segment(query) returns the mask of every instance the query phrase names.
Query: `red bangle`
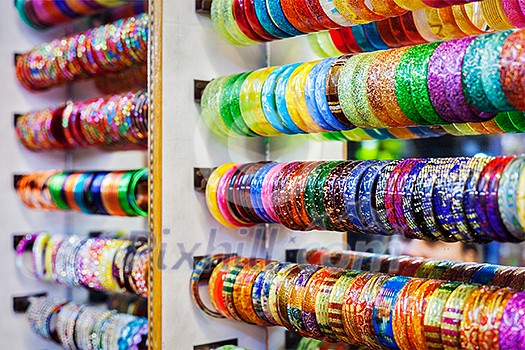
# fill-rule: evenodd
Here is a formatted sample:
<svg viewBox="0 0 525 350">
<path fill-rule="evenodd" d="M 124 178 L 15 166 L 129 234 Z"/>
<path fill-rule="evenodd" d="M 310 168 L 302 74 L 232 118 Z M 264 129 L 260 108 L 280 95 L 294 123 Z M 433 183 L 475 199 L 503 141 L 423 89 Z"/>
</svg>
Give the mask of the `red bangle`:
<svg viewBox="0 0 525 350">
<path fill-rule="evenodd" d="M 408 12 L 402 16 L 401 17 L 402 24 L 405 32 L 408 38 L 415 44 L 423 44 L 428 42 L 420 35 L 420 34 L 415 24 L 414 18 L 413 16 L 413 12 Z"/>
<path fill-rule="evenodd" d="M 392 32 L 394 36 L 399 42 L 402 46 L 410 46 L 416 44 L 410 40 L 404 29 L 402 22 L 401 17 L 394 17 L 389 19 L 389 24 Z"/>
<path fill-rule="evenodd" d="M 296 1 L 292 0 L 280 0 L 282 10 L 286 18 L 294 28 L 301 32 L 306 33 L 315 32 L 314 28 L 307 24 L 303 18 L 299 16 L 296 10 Z"/>
<path fill-rule="evenodd" d="M 265 39 L 257 34 L 254 30 L 249 22 L 247 17 L 245 13 L 245 2 L 248 2 L 248 0 L 233 0 L 233 12 L 235 20 L 241 31 L 250 39 L 257 42 L 264 42 L 270 40 Z"/>
<path fill-rule="evenodd" d="M 352 53 L 345 44 L 341 31 L 343 30 L 341 29 L 334 29 L 329 31 L 329 34 L 332 41 L 335 47 L 343 54 L 348 54 Z"/>
<path fill-rule="evenodd" d="M 310 11 L 306 2 L 308 0 L 295 0 L 295 10 L 298 16 L 303 19 L 303 20 L 308 27 L 313 29 L 313 32 L 321 31 L 326 29 L 326 27 L 322 25 Z"/>
<path fill-rule="evenodd" d="M 352 32 L 351 27 L 344 27 L 346 28 L 341 28 L 340 31 L 342 37 L 345 45 L 346 45 L 347 49 L 350 53 L 362 53 L 363 49 L 358 45 Z"/>
</svg>

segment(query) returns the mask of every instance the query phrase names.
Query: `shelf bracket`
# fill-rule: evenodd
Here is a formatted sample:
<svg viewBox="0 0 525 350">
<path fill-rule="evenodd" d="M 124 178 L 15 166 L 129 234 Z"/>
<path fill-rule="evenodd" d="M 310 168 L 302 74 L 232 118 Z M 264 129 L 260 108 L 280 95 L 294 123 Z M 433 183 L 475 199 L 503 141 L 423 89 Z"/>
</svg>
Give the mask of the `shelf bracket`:
<svg viewBox="0 0 525 350">
<path fill-rule="evenodd" d="M 209 81 L 199 80 L 194 80 L 194 100 L 196 103 L 200 103 L 202 98 L 202 93 L 203 95 L 204 90 L 209 83 Z"/>
</svg>

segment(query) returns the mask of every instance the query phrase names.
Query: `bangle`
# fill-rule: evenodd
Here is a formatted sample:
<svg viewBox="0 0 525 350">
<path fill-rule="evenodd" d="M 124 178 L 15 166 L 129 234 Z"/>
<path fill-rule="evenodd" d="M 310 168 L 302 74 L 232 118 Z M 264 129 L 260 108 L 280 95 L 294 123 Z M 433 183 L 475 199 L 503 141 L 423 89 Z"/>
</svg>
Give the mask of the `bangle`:
<svg viewBox="0 0 525 350">
<path fill-rule="evenodd" d="M 222 255 L 216 255 L 204 258 L 197 263 L 192 274 L 191 281 L 192 298 L 199 308 L 203 311 L 208 315 L 215 318 L 224 318 L 223 315 L 206 307 L 202 300 L 200 296 L 199 289 L 199 285 L 200 279 L 204 270 L 210 266 L 214 260 L 221 260 L 225 257 Z"/>
<path fill-rule="evenodd" d="M 235 21 L 244 35 L 250 39 L 256 42 L 263 42 L 271 40 L 270 38 L 266 39 L 264 36 L 260 36 L 254 29 L 253 25 L 249 21 L 246 12 L 245 12 L 247 7 L 246 4 L 250 1 L 238 0 L 233 0 L 232 3 L 233 13 Z M 256 26 L 258 23 L 256 20 Z"/>
<path fill-rule="evenodd" d="M 470 296 L 480 287 L 473 285 L 464 284 L 458 286 L 449 296 L 445 304 L 443 311 L 441 325 L 441 341 L 444 346 L 452 348 L 457 348 L 461 347 L 460 328 L 463 317 L 463 311 Z"/>
<path fill-rule="evenodd" d="M 392 320 L 393 334 L 395 342 L 400 349 L 410 349 L 410 343 L 408 335 L 408 325 L 406 319 L 408 315 L 405 313 L 411 309 L 411 305 L 414 301 L 413 295 L 417 290 L 425 281 L 421 279 L 410 279 L 398 293 L 396 301 L 395 300 L 393 314 L 391 317 Z"/>
<path fill-rule="evenodd" d="M 285 275 L 283 280 L 280 284 L 277 289 L 277 311 L 281 320 L 283 324 L 287 329 L 291 331 L 293 330 L 293 326 L 288 313 L 288 304 L 291 296 L 291 292 L 297 278 L 301 271 L 309 265 L 297 265 L 288 271 Z"/>
<path fill-rule="evenodd" d="M 480 315 L 486 313 L 486 301 L 495 290 L 487 286 L 482 286 L 473 292 L 466 302 L 463 312 L 463 319 L 461 323 L 460 338 L 462 348 L 479 347 Z"/>
<path fill-rule="evenodd" d="M 523 328 L 518 325 L 522 325 L 525 317 L 520 311 L 525 305 L 525 292 L 518 292 L 512 296 L 512 297 L 505 306 L 502 315 L 500 325 L 498 331 L 499 331 L 498 344 L 501 350 L 509 350 L 515 348 L 519 342 L 521 337 L 521 333 Z"/>
<path fill-rule="evenodd" d="M 460 284 L 456 282 L 446 282 L 439 286 L 432 295 L 427 305 L 423 323 L 424 325 L 425 346 L 429 348 L 437 346 L 441 346 L 441 338 L 442 316 L 447 302 L 454 291 Z"/>
<path fill-rule="evenodd" d="M 337 269 L 322 280 L 318 291 L 316 294 L 315 308 L 316 316 L 317 323 L 321 332 L 323 335 L 322 339 L 337 341 L 337 339 L 330 325 L 329 312 L 329 299 L 332 291 L 336 283 L 341 277 L 345 271 Z"/>
<path fill-rule="evenodd" d="M 214 170 L 209 179 L 206 188 L 206 200 L 207 206 L 212 215 L 218 222 L 227 227 L 233 228 L 237 226 L 226 219 L 222 214 L 219 208 L 217 201 L 217 195 L 218 187 L 219 183 L 226 172 L 230 169 L 236 165 L 233 163 L 227 163 Z"/>
<path fill-rule="evenodd" d="M 351 119 L 349 121 L 349 114 L 344 109 L 344 105 L 346 101 L 343 93 L 346 89 L 348 82 L 348 75 L 345 74 L 345 68 L 355 60 L 349 55 L 343 55 L 333 62 L 328 72 L 326 80 L 326 96 L 330 111 L 337 121 L 351 129 L 355 127 Z"/>
<path fill-rule="evenodd" d="M 282 66 L 278 67 L 271 72 L 265 80 L 263 86 L 261 96 L 261 103 L 264 115 L 267 120 L 271 125 L 274 128 L 281 133 L 286 134 L 295 134 L 295 132 L 287 127 L 283 121 L 280 117 L 277 112 L 276 97 L 275 91 L 278 79 L 282 73 L 288 69 L 288 66 Z M 309 91 L 305 91 L 306 95 Z M 307 103 L 308 101 L 308 95 L 307 98 Z"/>
<path fill-rule="evenodd" d="M 299 30 L 299 28 L 294 27 L 292 23 L 290 23 L 286 16 L 284 12 L 280 1 L 274 1 L 270 2 L 266 2 L 268 12 L 270 16 L 273 23 L 281 30 L 287 34 L 291 36 L 295 36 L 305 34 Z"/>
<path fill-rule="evenodd" d="M 387 216 L 386 200 L 387 188 L 390 176 L 399 163 L 399 161 L 392 161 L 382 168 L 377 181 L 377 185 L 375 194 L 375 198 L 372 196 L 372 208 L 375 208 L 376 216 L 376 220 L 377 224 L 381 227 L 382 232 L 386 235 L 391 235 L 393 231 L 393 228 Z"/>
<path fill-rule="evenodd" d="M 425 348 L 426 344 L 424 328 L 424 321 L 426 312 L 427 312 L 429 301 L 434 293 L 444 281 L 435 281 L 429 280 L 425 282 L 416 290 L 410 303 L 410 309 L 406 311 L 410 313 L 406 327 L 411 347 L 419 349 Z"/>
<path fill-rule="evenodd" d="M 324 130 L 332 131 L 336 131 L 341 130 L 334 127 L 327 122 L 323 116 L 317 105 L 316 88 L 316 81 L 319 74 L 321 70 L 325 65 L 327 60 L 323 60 L 316 63 L 308 75 L 305 87 L 304 88 L 305 99 L 308 113 L 312 119 L 318 126 Z"/>
<path fill-rule="evenodd" d="M 520 110 L 525 110 L 525 104 L 523 101 L 523 96 L 525 96 L 525 90 L 516 83 L 515 79 L 521 79 L 524 75 L 524 71 L 521 69 L 519 64 L 515 64 L 519 59 L 522 49 L 518 44 L 522 39 L 525 33 L 522 31 L 516 31 L 508 36 L 503 46 L 500 61 L 501 66 L 500 71 L 500 79 L 505 96 L 512 106 Z"/>
<path fill-rule="evenodd" d="M 218 135 L 226 137 L 230 134 L 230 131 L 224 122 L 223 118 L 220 113 L 220 101 L 224 84 L 227 81 L 228 77 L 224 77 L 220 78 L 214 79 L 204 89 L 201 101 L 201 112 L 202 118 L 207 127 Z"/>
<path fill-rule="evenodd" d="M 301 334 L 308 335 L 307 330 L 302 318 L 303 314 L 303 308 L 302 304 L 306 297 L 307 289 L 306 287 L 312 277 L 322 267 L 309 265 L 304 267 L 294 281 L 294 285 L 290 293 L 289 301 L 287 307 L 288 318 L 291 324 L 293 331 L 297 332 Z"/>
<path fill-rule="evenodd" d="M 272 324 L 276 325 L 278 324 L 272 313 L 271 309 L 271 305 L 272 300 L 270 300 L 271 292 L 271 288 L 274 280 L 278 272 L 284 268 L 290 265 L 290 263 L 277 263 L 277 262 L 267 266 L 265 270 L 264 279 L 262 283 L 261 304 L 262 310 L 267 320 Z"/>
<path fill-rule="evenodd" d="M 354 168 L 356 167 L 359 161 L 354 162 L 348 161 L 350 162 L 342 162 L 331 170 L 327 175 L 322 188 L 322 205 L 326 213 L 327 217 L 334 229 L 338 231 L 344 232 L 347 228 L 343 220 L 341 207 L 342 203 L 342 197 L 341 199 L 342 192 L 340 188 L 341 183 L 346 179 L 345 175 Z M 356 228 L 350 227 L 353 232 Z"/>
<path fill-rule="evenodd" d="M 236 128 L 240 129 L 244 134 L 251 136 L 258 136 L 255 132 L 248 127 L 243 117 L 242 112 L 240 106 L 240 96 L 241 90 L 245 82 L 248 77 L 253 72 L 247 72 L 240 75 L 238 79 L 234 82 L 230 91 L 226 90 L 225 97 L 223 98 L 228 98 L 229 93 L 229 98 L 227 108 L 228 108 Z M 224 108 L 225 113 L 222 115 L 228 118 L 228 114 Z M 222 99 L 221 104 L 222 106 Z"/>
<path fill-rule="evenodd" d="M 324 335 L 321 331 L 320 326 L 317 320 L 317 312 L 316 303 L 317 297 L 321 290 L 324 279 L 339 273 L 340 270 L 333 268 L 321 268 L 312 275 L 306 285 L 302 305 L 302 321 L 309 335 L 317 339 L 324 339 Z"/>
<path fill-rule="evenodd" d="M 501 3 L 497 0 L 488 0 L 480 3 L 481 11 L 490 28 L 497 30 L 502 30 L 513 29 L 514 27 L 509 21 L 505 15 L 505 13 Z"/>
<path fill-rule="evenodd" d="M 426 7 L 426 4 L 421 0 L 394 0 L 395 3 L 402 8 L 410 11 L 414 11 L 422 9 Z"/>
<path fill-rule="evenodd" d="M 232 92 L 238 80 L 244 77 L 243 82 L 250 73 L 244 73 L 230 76 L 224 83 L 222 92 L 220 96 L 220 114 L 222 118 L 224 123 L 228 129 L 232 131 L 236 134 L 242 136 L 256 136 L 251 131 L 246 125 L 242 119 L 242 116 L 235 119 L 242 121 L 239 125 L 236 122 L 232 113 L 231 107 L 235 100 L 235 96 L 232 96 Z"/>
<path fill-rule="evenodd" d="M 373 324 L 375 333 L 378 337 L 380 342 L 386 346 L 393 348 L 398 347 L 394 338 L 394 332 L 393 321 L 395 305 L 402 289 L 406 286 L 410 279 L 406 277 L 390 277 L 381 287 L 374 301 L 373 314 Z"/>
<path fill-rule="evenodd" d="M 279 28 L 273 21 L 269 13 L 266 0 L 253 0 L 255 11 L 258 21 L 265 30 L 273 36 L 277 38 L 286 38 L 292 36 Z"/>
<path fill-rule="evenodd" d="M 319 4 L 320 4 L 325 14 L 328 18 L 339 26 L 345 27 L 355 24 L 351 22 L 351 17 L 353 13 L 346 5 L 343 1 L 337 0 L 319 0 Z M 346 10 L 351 11 L 343 14 L 339 11 L 345 11 Z M 347 19 L 346 16 L 351 16 Z"/>
<path fill-rule="evenodd" d="M 268 296 L 268 301 L 269 311 L 272 317 L 275 324 L 285 327 L 285 320 L 283 320 L 287 315 L 282 317 L 279 312 L 278 305 L 278 295 L 287 274 L 293 270 L 298 268 L 298 264 L 289 264 L 282 267 L 275 275 L 271 282 Z"/>
<path fill-rule="evenodd" d="M 286 66 L 287 68 L 282 72 L 277 81 L 275 92 L 275 97 L 277 109 L 278 114 L 282 121 L 285 126 L 296 133 L 306 133 L 299 127 L 301 126 L 295 124 L 295 122 L 292 118 L 288 109 L 286 97 L 287 95 L 287 89 L 288 85 L 292 82 L 291 76 L 300 65 L 299 63 L 292 65 Z"/>
</svg>

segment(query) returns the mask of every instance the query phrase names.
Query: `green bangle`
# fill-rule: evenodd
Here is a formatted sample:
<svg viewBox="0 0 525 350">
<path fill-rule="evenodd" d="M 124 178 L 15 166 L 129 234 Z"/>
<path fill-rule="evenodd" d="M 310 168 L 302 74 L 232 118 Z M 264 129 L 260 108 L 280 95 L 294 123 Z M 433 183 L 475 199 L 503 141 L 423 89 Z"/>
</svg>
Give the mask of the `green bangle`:
<svg viewBox="0 0 525 350">
<path fill-rule="evenodd" d="M 513 122 L 511 120 L 508 112 L 502 112 L 497 115 L 494 119 L 498 127 L 500 127 L 504 132 L 509 133 L 518 133 L 520 130 L 514 126 Z"/>
<path fill-rule="evenodd" d="M 128 199 L 128 192 L 129 186 L 133 176 L 133 172 L 126 172 L 122 177 L 119 183 L 118 192 L 118 198 L 121 209 L 129 216 L 136 216 L 137 212 L 132 208 Z"/>
<path fill-rule="evenodd" d="M 509 35 L 514 31 L 509 30 L 493 34 L 482 52 L 482 68 L 481 72 L 482 84 L 485 94 L 492 105 L 499 111 L 505 112 L 508 111 L 514 111 L 517 109 L 511 105 L 507 99 L 503 91 L 500 78 L 501 78 L 500 69 L 501 65 L 500 60 L 504 43 Z"/>
<path fill-rule="evenodd" d="M 233 0 L 215 0 L 222 4 L 221 10 L 225 28 L 232 37 L 242 46 L 257 44 L 258 43 L 250 39 L 240 30 L 234 17 L 233 10 Z"/>
<path fill-rule="evenodd" d="M 311 33 L 307 35 L 307 40 L 308 42 L 310 47 L 317 56 L 324 58 L 328 58 L 332 57 L 326 52 L 321 47 L 317 38 L 317 35 L 322 34 L 322 32 L 320 33 Z"/>
<path fill-rule="evenodd" d="M 340 52 L 335 46 L 332 41 L 330 36 L 327 31 L 323 32 L 320 32 L 315 35 L 316 39 L 321 50 L 325 52 L 328 57 L 328 58 L 341 56 L 343 53 Z"/>
<path fill-rule="evenodd" d="M 136 189 L 139 182 L 143 181 L 148 179 L 148 169 L 144 169 L 138 170 L 133 173 L 129 186 L 127 193 L 128 197 L 128 201 L 131 206 L 138 216 L 142 216 L 144 217 L 148 216 L 148 211 L 143 209 L 138 205 L 137 200 Z"/>
<path fill-rule="evenodd" d="M 496 113 L 499 111 L 491 102 L 488 98 L 483 87 L 482 78 L 483 64 L 483 54 L 486 49 L 487 44 L 491 41 L 491 37 L 496 34 L 489 34 L 485 35 L 481 35 L 474 39 L 467 48 L 462 67 L 462 72 L 463 90 L 468 103 L 471 104 L 479 110 L 490 113 Z"/>
<path fill-rule="evenodd" d="M 515 128 L 516 128 L 521 132 L 525 132 L 525 116 L 524 112 L 520 111 L 515 111 L 517 112 L 509 112 L 507 113 L 511 121 Z"/>
<path fill-rule="evenodd" d="M 204 122 L 208 127 L 211 130 L 220 136 L 227 137 L 230 132 L 223 120 L 218 109 L 220 106 L 220 100 L 225 77 L 220 77 L 222 78 L 213 79 L 206 87 L 203 92 L 201 100 L 201 114 Z"/>
<path fill-rule="evenodd" d="M 313 187 L 314 191 L 313 195 L 314 205 L 317 217 L 320 218 L 320 227 L 332 231 L 337 230 L 328 216 L 324 204 L 324 185 L 331 171 L 337 166 L 343 162 L 341 161 L 334 161 L 332 162 L 327 162 L 327 166 L 323 167 Z"/>
<path fill-rule="evenodd" d="M 71 209 L 65 200 L 63 191 L 63 187 L 66 180 L 70 173 L 66 173 L 62 172 L 52 176 L 48 184 L 49 193 L 55 205 L 59 208 L 65 210 L 69 210 Z"/>
<path fill-rule="evenodd" d="M 237 134 L 241 136 L 246 136 L 250 134 L 244 132 L 241 128 L 239 128 L 235 122 L 231 112 L 230 104 L 232 97 L 232 88 L 235 84 L 235 82 L 244 74 L 237 74 L 232 76 L 223 84 L 223 89 L 220 100 L 220 112 L 223 120 L 227 127 L 232 131 Z"/>
<path fill-rule="evenodd" d="M 251 130 L 247 125 L 242 117 L 242 113 L 240 107 L 240 95 L 241 89 L 243 84 L 246 79 L 252 72 L 246 72 L 242 73 L 234 83 L 230 91 L 230 97 L 229 106 L 230 110 L 233 120 L 237 127 L 241 129 L 245 134 L 252 136 L 259 136 Z"/>
<path fill-rule="evenodd" d="M 353 76 L 357 66 L 364 57 L 364 54 L 350 57 L 346 62 L 341 70 L 338 82 L 338 89 L 339 101 L 342 111 L 348 120 L 353 124 L 359 127 L 366 127 L 368 124 L 358 113 L 356 108 L 353 102 L 355 91 Z"/>
<path fill-rule="evenodd" d="M 418 46 L 413 46 L 406 51 L 402 56 L 397 66 L 395 79 L 396 79 L 395 87 L 397 100 L 402 111 L 411 121 L 417 125 L 424 125 L 428 123 L 421 115 L 415 105 L 412 96 L 412 88 L 411 86 L 413 61 L 417 58 L 418 50 Z"/>
<path fill-rule="evenodd" d="M 224 23 L 223 14 L 221 8 L 221 1 L 213 1 L 211 5 L 210 13 L 213 26 L 215 30 L 223 39 L 231 44 L 236 45 L 243 45 L 232 37 L 226 29 Z"/>
<path fill-rule="evenodd" d="M 387 126 L 375 116 L 371 108 L 367 93 L 367 80 L 369 73 L 369 69 L 372 63 L 381 51 L 377 51 L 371 53 L 359 55 L 362 57 L 357 64 L 352 80 L 352 87 L 354 92 L 352 97 L 353 103 L 357 112 L 367 125 L 362 127 L 377 127 L 382 128 Z"/>
<path fill-rule="evenodd" d="M 430 99 L 429 91 L 427 83 L 429 63 L 432 55 L 440 42 L 415 46 L 413 52 L 411 70 L 410 88 L 412 93 L 412 100 L 415 107 L 424 120 L 424 122 L 420 124 L 422 125 L 450 124 L 437 114 Z"/>
</svg>

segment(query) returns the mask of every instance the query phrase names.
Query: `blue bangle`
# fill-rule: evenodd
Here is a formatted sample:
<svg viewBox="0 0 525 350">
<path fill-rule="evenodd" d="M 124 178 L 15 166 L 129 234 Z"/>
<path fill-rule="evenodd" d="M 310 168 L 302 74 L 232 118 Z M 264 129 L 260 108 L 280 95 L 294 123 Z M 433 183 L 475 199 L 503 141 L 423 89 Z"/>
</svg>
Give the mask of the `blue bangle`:
<svg viewBox="0 0 525 350">
<path fill-rule="evenodd" d="M 493 34 L 482 52 L 482 62 L 481 78 L 482 86 L 486 96 L 492 105 L 501 112 L 515 111 L 517 109 L 511 105 L 507 99 L 502 89 L 500 69 L 501 65 L 500 61 L 503 45 L 508 36 L 514 31 L 509 30 Z"/>
<path fill-rule="evenodd" d="M 377 180 L 377 184 L 375 193 L 375 197 L 372 192 L 372 206 L 375 210 L 374 211 L 375 215 L 375 219 L 382 229 L 383 234 L 388 235 L 393 235 L 394 233 L 393 227 L 388 219 L 387 212 L 385 204 L 385 199 L 387 188 L 390 176 L 394 169 L 399 165 L 400 161 L 399 160 L 395 160 L 389 162 L 381 171 Z"/>
<path fill-rule="evenodd" d="M 323 60 L 316 64 L 309 73 L 307 79 L 306 85 L 304 90 L 307 107 L 310 115 L 316 124 L 317 124 L 322 128 L 329 131 L 339 131 L 340 129 L 334 127 L 325 121 L 325 120 L 321 114 L 317 105 L 316 90 L 316 81 L 318 76 L 320 72 L 327 60 Z"/>
<path fill-rule="evenodd" d="M 397 276 L 389 279 L 382 285 L 376 298 L 373 309 L 373 325 L 375 333 L 381 343 L 390 348 L 399 349 L 394 337 L 393 322 L 394 307 L 400 292 L 411 279 L 407 277 Z"/>
<path fill-rule="evenodd" d="M 273 36 L 279 38 L 288 38 L 293 36 L 283 31 L 276 26 L 272 20 L 268 11 L 267 4 L 266 0 L 254 0 L 254 4 L 256 15 L 260 23 L 265 30 Z"/>
<path fill-rule="evenodd" d="M 277 80 L 275 91 L 275 98 L 277 109 L 278 114 L 282 121 L 285 126 L 290 130 L 298 134 L 305 134 L 306 132 L 299 128 L 293 121 L 290 115 L 287 107 L 286 98 L 286 91 L 289 79 L 294 70 L 302 64 L 300 63 L 296 63 L 298 64 L 288 65 L 280 75 Z"/>
<path fill-rule="evenodd" d="M 338 121 L 331 111 L 328 102 L 326 93 L 327 85 L 327 78 L 332 65 L 337 59 L 328 59 L 320 62 L 319 72 L 315 78 L 315 98 L 318 109 L 322 117 L 328 125 L 329 124 L 334 130 L 350 130 L 354 128 L 352 127 L 346 126 Z"/>
<path fill-rule="evenodd" d="M 351 30 L 354 36 L 356 42 L 361 49 L 366 52 L 371 52 L 376 51 L 376 49 L 371 43 L 368 39 L 365 33 L 363 25 L 359 25 L 351 27 Z"/>
<path fill-rule="evenodd" d="M 425 236 L 418 225 L 418 221 L 415 217 L 413 211 L 413 201 L 414 187 L 417 182 L 420 181 L 419 175 L 422 169 L 428 164 L 426 160 L 422 159 L 412 168 L 407 177 L 404 187 L 404 194 L 402 197 L 402 204 L 404 216 L 409 230 L 404 234 L 408 238 L 412 238 L 425 239 Z"/>
<path fill-rule="evenodd" d="M 268 323 L 271 323 L 266 316 L 263 311 L 262 306 L 262 301 L 263 283 L 265 278 L 266 270 L 262 270 L 258 275 L 255 280 L 253 285 L 251 297 L 252 297 L 252 303 L 255 312 L 258 317 L 262 320 Z M 271 263 L 270 265 L 276 263 Z"/>
<path fill-rule="evenodd" d="M 442 175 L 436 179 L 433 190 L 433 200 L 434 212 L 437 220 L 446 233 L 446 235 L 458 241 L 467 242 L 471 242 L 471 237 L 462 235 L 459 231 L 451 211 L 452 193 L 451 184 L 458 181 L 459 175 L 460 167 L 467 162 L 467 158 L 457 158 L 445 171 Z"/>
<path fill-rule="evenodd" d="M 305 34 L 294 27 L 292 25 L 287 19 L 282 9 L 280 0 L 266 0 L 266 7 L 268 11 L 270 17 L 273 23 L 280 29 L 284 32 L 291 36 L 297 36 Z"/>
<path fill-rule="evenodd" d="M 377 50 L 387 50 L 391 48 L 384 42 L 379 33 L 376 25 L 374 21 L 370 23 L 362 25 L 365 35 L 367 38 L 370 44 Z"/>
<path fill-rule="evenodd" d="M 346 179 L 343 194 L 343 202 L 345 205 L 345 212 L 343 216 L 344 220 L 348 220 L 358 230 L 365 230 L 366 228 L 361 222 L 358 211 L 360 194 L 359 193 L 359 184 L 368 168 L 374 165 L 376 161 L 372 161 L 363 161 L 351 170 Z"/>
<path fill-rule="evenodd" d="M 284 124 L 282 120 L 277 113 L 275 90 L 277 83 L 277 81 L 280 76 L 287 68 L 287 66 L 282 66 L 275 69 L 266 79 L 264 83 L 261 98 L 261 102 L 264 114 L 269 123 L 277 130 L 284 134 L 295 134 L 295 132 L 287 128 Z"/>
<path fill-rule="evenodd" d="M 66 1 L 62 0 L 53 0 L 53 4 L 59 9 L 61 13 L 73 19 L 81 17 L 81 15 L 77 13 L 76 13 L 68 6 Z"/>
<path fill-rule="evenodd" d="M 267 174 L 278 163 L 268 163 L 263 166 L 255 175 L 251 183 L 250 192 L 250 196 L 251 204 L 254 210 L 257 215 L 264 219 L 265 222 L 270 223 L 275 222 L 269 215 L 265 210 L 262 200 L 261 196 L 262 192 L 263 183 Z"/>
<path fill-rule="evenodd" d="M 497 273 L 502 267 L 503 266 L 495 265 L 491 265 L 487 264 L 482 267 L 476 272 L 472 278 L 471 283 L 475 283 L 485 285 L 491 285 L 493 280 Z"/>
<path fill-rule="evenodd" d="M 382 134 L 380 130 L 378 129 L 370 129 L 366 128 L 368 129 L 362 129 L 365 133 L 371 137 L 376 140 L 384 140 L 389 139 L 387 135 Z"/>
<path fill-rule="evenodd" d="M 482 62 L 484 53 L 488 44 L 494 34 L 481 35 L 474 39 L 467 48 L 463 62 L 462 69 L 462 73 L 463 89 L 468 102 L 474 106 L 478 110 L 491 113 L 497 113 L 498 109 L 494 106 L 488 98 L 483 87 L 482 78 L 483 65 Z"/>
<path fill-rule="evenodd" d="M 412 133 L 420 138 L 425 138 L 430 137 L 426 129 L 426 127 L 422 126 L 421 127 L 417 126 L 412 126 L 414 127 L 407 127 L 408 130 Z"/>
<path fill-rule="evenodd" d="M 104 179 L 108 172 L 102 172 L 96 174 L 92 182 L 89 190 L 89 194 L 90 200 L 87 201 L 95 208 L 94 214 L 105 215 L 109 215 L 108 214 L 103 204 L 101 193 L 101 186 Z"/>
<path fill-rule="evenodd" d="M 382 170 L 389 162 L 387 161 L 378 161 L 366 169 L 363 173 L 361 181 L 359 185 L 358 198 L 359 204 L 357 207 L 360 220 L 360 227 L 363 227 L 364 231 L 376 234 L 383 234 L 375 216 L 375 209 L 373 206 L 372 201 L 375 195 L 375 187 Z"/>
<path fill-rule="evenodd" d="M 146 318 L 136 318 L 125 326 L 121 331 L 118 341 L 119 350 L 133 349 L 141 343 L 143 336 L 146 336 L 148 332 L 148 322 Z"/>
<path fill-rule="evenodd" d="M 86 198 L 86 187 L 90 185 L 93 180 L 95 176 L 93 173 L 81 173 L 78 178 L 74 188 L 74 200 L 77 205 L 83 213 L 92 214 L 93 210 L 89 208 Z"/>
</svg>

